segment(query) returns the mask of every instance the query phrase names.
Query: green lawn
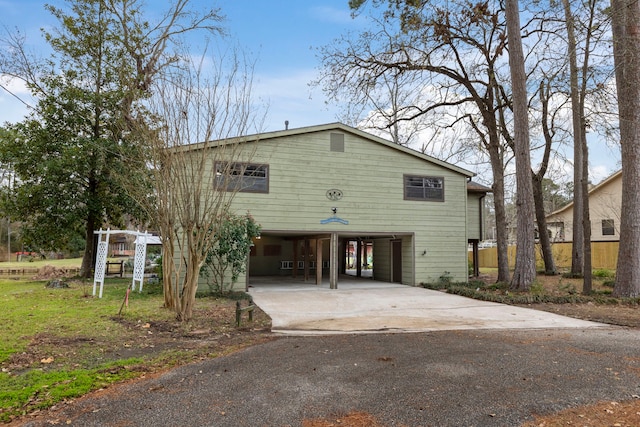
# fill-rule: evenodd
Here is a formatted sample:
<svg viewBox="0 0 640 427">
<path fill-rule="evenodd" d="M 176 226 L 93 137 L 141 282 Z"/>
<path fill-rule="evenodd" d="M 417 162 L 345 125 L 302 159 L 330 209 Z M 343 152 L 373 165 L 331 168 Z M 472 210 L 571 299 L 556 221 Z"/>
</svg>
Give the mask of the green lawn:
<svg viewBox="0 0 640 427">
<path fill-rule="evenodd" d="M 117 381 L 142 374 L 140 370 L 129 368 L 141 364 L 142 360 L 134 358 L 119 360 L 104 356 L 107 352 L 135 339 L 130 328 L 125 327 L 125 322 L 136 323 L 160 318 L 171 319 L 174 314 L 160 309 L 163 296 L 159 293 L 132 293 L 130 299 L 130 309 L 125 310 L 119 322 L 113 320 L 117 315 L 130 280 L 107 280 L 102 299 L 91 297 L 92 282 L 72 282 L 70 289 L 49 289 L 44 286 L 46 282 L 0 279 L 0 325 L 0 367 L 0 422 L 8 422 L 15 416 L 40 408 L 48 407 L 63 399 L 75 397 Z"/>
</svg>

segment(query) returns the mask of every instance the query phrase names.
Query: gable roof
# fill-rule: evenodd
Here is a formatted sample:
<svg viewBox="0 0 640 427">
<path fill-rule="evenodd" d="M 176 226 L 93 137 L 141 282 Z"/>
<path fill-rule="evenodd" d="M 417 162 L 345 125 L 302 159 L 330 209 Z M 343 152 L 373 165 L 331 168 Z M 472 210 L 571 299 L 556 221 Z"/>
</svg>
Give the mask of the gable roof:
<svg viewBox="0 0 640 427">
<path fill-rule="evenodd" d="M 608 177 L 604 179 L 599 183 L 591 188 L 588 192 L 588 196 L 598 191 L 612 181 L 618 178 L 622 174 L 622 170 L 619 170 Z M 571 202 L 563 207 L 545 216 L 548 217 L 559 214 L 573 208 L 574 202 Z"/>
<path fill-rule="evenodd" d="M 472 177 L 476 175 L 475 173 L 447 162 L 440 160 L 407 147 L 392 142 L 385 139 L 338 122 L 326 124 L 263 133 L 223 139 L 215 142 L 220 145 L 254 142 L 284 137 L 298 135 L 335 130 L 352 134 L 409 155 L 413 156 L 440 166 L 468 177 Z M 195 149 L 206 148 L 206 142 L 189 145 L 189 149 Z"/>
</svg>

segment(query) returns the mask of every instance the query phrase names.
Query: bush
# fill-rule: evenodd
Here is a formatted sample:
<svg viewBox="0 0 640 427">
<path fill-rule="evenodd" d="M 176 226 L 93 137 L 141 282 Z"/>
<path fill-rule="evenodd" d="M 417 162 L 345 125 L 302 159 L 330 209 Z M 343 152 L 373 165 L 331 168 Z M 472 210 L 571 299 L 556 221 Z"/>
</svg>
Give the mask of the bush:
<svg viewBox="0 0 640 427">
<path fill-rule="evenodd" d="M 450 272 L 446 271 L 444 271 L 444 272 L 439 278 L 439 282 L 442 284 L 446 285 L 451 283 L 452 277 Z"/>
<path fill-rule="evenodd" d="M 613 278 L 615 277 L 615 273 L 610 270 L 606 269 L 597 269 L 592 272 L 593 277 L 604 278 Z"/>
</svg>

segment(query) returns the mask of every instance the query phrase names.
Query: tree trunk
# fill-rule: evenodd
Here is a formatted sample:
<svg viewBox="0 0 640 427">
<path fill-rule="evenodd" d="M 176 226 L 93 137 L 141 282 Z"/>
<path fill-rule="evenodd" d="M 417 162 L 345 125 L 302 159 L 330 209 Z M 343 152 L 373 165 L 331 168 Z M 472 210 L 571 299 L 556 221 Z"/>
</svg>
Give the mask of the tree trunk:
<svg viewBox="0 0 640 427">
<path fill-rule="evenodd" d="M 174 256 L 174 247 L 172 238 L 164 238 L 162 242 L 162 277 L 164 301 L 164 307 L 171 310 L 176 310 L 176 302 L 178 298 L 177 290 L 178 286 L 178 279 L 176 276 L 175 266 L 173 258 Z"/>
<path fill-rule="evenodd" d="M 504 187 L 504 175 L 502 159 L 498 150 L 491 149 L 495 145 L 491 145 L 489 152 L 493 175 L 493 181 L 492 190 L 493 194 L 496 228 L 496 243 L 498 267 L 498 273 L 497 282 L 509 282 L 510 276 L 508 253 L 508 226 L 506 218 Z"/>
<path fill-rule="evenodd" d="M 88 201 L 88 210 L 85 227 L 85 248 L 82 261 L 80 273 L 80 277 L 85 278 L 91 278 L 93 262 L 95 257 L 94 242 L 94 233 L 95 229 L 98 225 L 102 226 L 102 219 L 98 212 L 96 212 L 94 207 L 101 204 L 95 202 L 97 195 L 97 183 L 93 176 L 89 178 L 86 200 Z"/>
<path fill-rule="evenodd" d="M 571 5 L 569 0 L 563 0 L 563 4 L 568 37 L 567 38 L 570 74 L 570 82 L 572 110 L 574 153 L 574 192 L 573 203 L 574 201 L 572 231 L 573 235 L 572 250 L 572 259 L 571 272 L 572 276 L 579 276 L 583 275 L 584 267 L 584 228 L 583 224 L 584 220 L 583 171 L 582 167 L 584 160 L 582 144 L 582 114 L 580 108 L 580 101 L 578 79 L 577 54 L 577 49 L 573 16 L 571 9 Z"/>
<path fill-rule="evenodd" d="M 592 263 L 591 240 L 591 229 L 589 205 L 588 182 L 588 150 L 584 128 L 582 135 L 583 139 L 582 143 L 583 153 L 582 193 L 583 197 L 583 234 L 584 238 L 583 247 L 584 262 L 583 267 L 583 294 L 587 295 L 592 292 Z"/>
<path fill-rule="evenodd" d="M 634 0 L 612 0 L 612 26 L 614 45 L 614 57 L 618 99 L 622 169 L 622 201 L 619 250 L 616 280 L 613 295 L 620 297 L 640 297 L 640 122 L 640 30 L 640 4 Z"/>
<path fill-rule="evenodd" d="M 534 232 L 534 207 L 532 189 L 529 137 L 528 112 L 528 101 L 524 63 L 524 56 L 520 31 L 519 5 L 517 0 L 507 0 L 505 6 L 509 52 L 509 64 L 512 83 L 514 126 L 514 148 L 516 164 L 516 174 L 517 194 L 516 198 L 517 212 L 516 264 L 510 287 L 514 290 L 528 291 L 536 276 L 535 263 Z"/>
<path fill-rule="evenodd" d="M 93 261 L 95 257 L 94 243 L 95 235 L 94 233 L 96 225 L 95 219 L 93 215 L 89 215 L 86 222 L 85 235 L 85 249 L 83 255 L 80 272 L 80 277 L 85 278 L 90 278 L 92 271 Z"/>
<path fill-rule="evenodd" d="M 185 271 L 185 276 L 182 289 L 180 309 L 177 314 L 177 319 L 180 321 L 190 321 L 193 317 L 193 310 L 195 303 L 195 297 L 197 293 L 200 269 L 203 261 L 196 259 L 200 257 L 190 251 L 189 256 Z"/>
<path fill-rule="evenodd" d="M 551 244 L 547 230 L 546 218 L 544 206 L 544 201 L 542 185 L 542 178 L 535 174 L 533 174 L 532 184 L 535 209 L 535 213 L 539 236 L 539 243 L 541 247 L 542 255 L 544 263 L 546 275 L 554 275 L 557 273 L 553 256 Z"/>
</svg>

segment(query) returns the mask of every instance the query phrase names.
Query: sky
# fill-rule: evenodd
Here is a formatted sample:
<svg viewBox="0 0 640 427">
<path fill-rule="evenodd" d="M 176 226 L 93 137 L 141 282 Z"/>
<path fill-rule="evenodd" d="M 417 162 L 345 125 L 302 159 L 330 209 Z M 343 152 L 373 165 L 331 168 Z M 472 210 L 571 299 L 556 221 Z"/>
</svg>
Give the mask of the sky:
<svg viewBox="0 0 640 427">
<path fill-rule="evenodd" d="M 328 102 L 320 89 L 309 84 L 318 77 L 319 61 L 317 57 L 317 49 L 330 43 L 335 39 L 351 31 L 355 32 L 368 28 L 364 18 L 352 19 L 346 0 L 192 0 L 194 8 L 202 10 L 218 6 L 225 19 L 222 24 L 230 40 L 256 61 L 252 94 L 268 105 L 263 131 L 284 130 L 286 120 L 290 128 L 318 125 L 338 121 L 339 107 Z M 46 46 L 40 37 L 40 28 L 56 24 L 55 20 L 44 8 L 45 3 L 62 7 L 65 3 L 60 0 L 39 1 L 31 0 L 0 0 L 0 25 L 9 30 L 17 28 L 26 35 L 34 50 L 44 50 Z M 596 138 L 590 138 L 590 178 L 595 184 L 619 169 L 619 150 L 608 146 Z M 20 121 L 26 111 L 25 106 L 4 91 L 0 91 L 0 123 Z M 153 12 L 154 8 L 161 10 L 169 2 L 161 0 L 147 0 L 148 9 Z M 488 182 L 491 178 L 485 173 L 480 181 Z M 21 87 L 11 87 L 20 94 Z M 203 40 L 193 40 L 196 45 Z"/>
<path fill-rule="evenodd" d="M 289 120 L 290 128 L 321 124 L 337 121 L 337 106 L 327 106 L 322 91 L 309 85 L 318 76 L 317 48 L 329 44 L 334 39 L 359 25 L 360 21 L 351 18 L 347 0 L 228 0 L 224 1 L 192 0 L 193 8 L 198 11 L 217 6 L 226 18 L 221 24 L 228 35 L 228 43 L 237 43 L 243 51 L 256 60 L 253 95 L 269 106 L 264 131 L 283 130 L 285 120 Z M 0 22 L 4 28 L 17 28 L 26 34 L 29 42 L 41 42 L 40 28 L 56 24 L 56 20 L 43 8 L 45 3 L 63 7 L 64 2 L 57 0 L 42 1 L 24 0 L 0 0 Z M 0 93 L 0 121 L 17 121 L 25 112 L 19 102 L 6 93 Z M 146 0 L 149 7 L 154 8 L 158 5 L 166 5 L 166 1 Z M 194 40 L 194 45 L 200 43 L 204 44 L 203 40 Z M 158 6 L 158 10 L 165 10 Z"/>
</svg>

